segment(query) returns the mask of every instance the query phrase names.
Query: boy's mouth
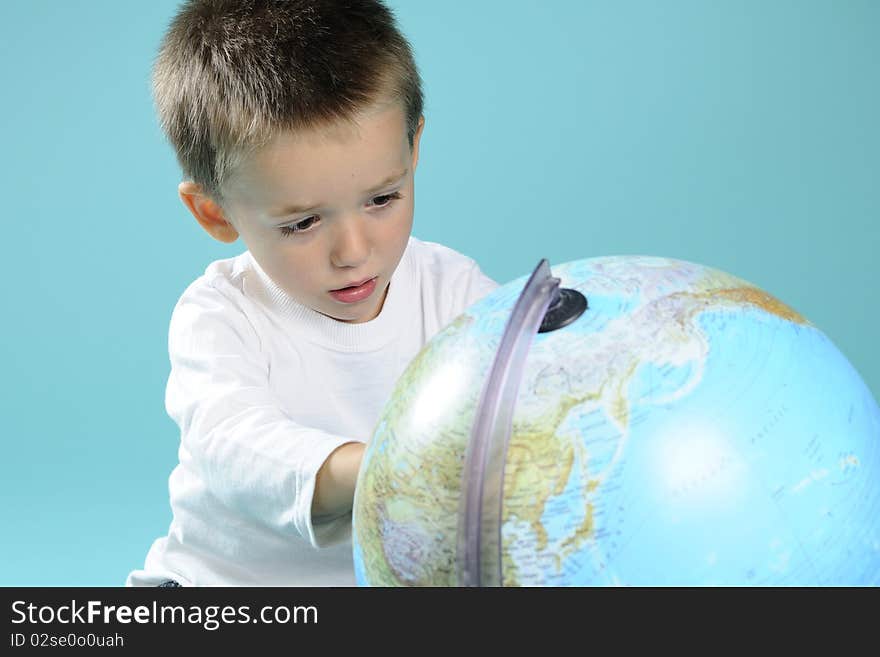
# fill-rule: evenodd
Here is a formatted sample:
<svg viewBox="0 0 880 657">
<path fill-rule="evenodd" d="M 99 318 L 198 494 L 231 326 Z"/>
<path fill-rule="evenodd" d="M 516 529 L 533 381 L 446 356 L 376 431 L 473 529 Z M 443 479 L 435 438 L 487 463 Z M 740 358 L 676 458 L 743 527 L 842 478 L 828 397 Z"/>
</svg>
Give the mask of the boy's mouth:
<svg viewBox="0 0 880 657">
<path fill-rule="evenodd" d="M 363 300 L 367 298 L 372 294 L 376 287 L 377 276 L 345 287 L 330 291 L 329 293 L 334 299 L 343 303 L 355 303 Z"/>
<path fill-rule="evenodd" d="M 357 288 L 376 277 L 372 278 L 362 279 L 361 281 L 355 282 L 343 287 L 332 290 L 330 291 L 332 292 L 351 289 L 353 288 Z"/>
</svg>

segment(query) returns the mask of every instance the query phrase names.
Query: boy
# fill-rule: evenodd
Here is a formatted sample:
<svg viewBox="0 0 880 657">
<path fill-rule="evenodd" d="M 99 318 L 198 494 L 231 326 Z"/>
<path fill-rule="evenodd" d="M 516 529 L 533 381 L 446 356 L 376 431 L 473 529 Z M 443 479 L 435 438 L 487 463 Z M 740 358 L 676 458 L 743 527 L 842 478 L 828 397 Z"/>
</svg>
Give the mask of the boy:
<svg viewBox="0 0 880 657">
<path fill-rule="evenodd" d="M 166 410 L 181 428 L 179 462 L 168 480 L 173 517 L 168 535 L 153 542 L 143 569 L 130 573 L 127 585 L 354 585 L 349 526 L 354 488 L 364 448 L 397 379 L 422 346 L 465 308 L 496 287 L 474 261 L 450 249 L 412 237 L 414 178 L 423 126 L 421 82 L 409 46 L 381 0 L 345 1 L 191 0 L 182 6 L 164 39 L 154 70 L 154 93 L 163 128 L 175 148 L 185 177 L 178 190 L 184 204 L 210 236 L 228 244 L 241 236 L 248 250 L 234 258 L 214 262 L 182 295 L 173 312 L 169 330 L 170 374 L 166 391 Z"/>
</svg>

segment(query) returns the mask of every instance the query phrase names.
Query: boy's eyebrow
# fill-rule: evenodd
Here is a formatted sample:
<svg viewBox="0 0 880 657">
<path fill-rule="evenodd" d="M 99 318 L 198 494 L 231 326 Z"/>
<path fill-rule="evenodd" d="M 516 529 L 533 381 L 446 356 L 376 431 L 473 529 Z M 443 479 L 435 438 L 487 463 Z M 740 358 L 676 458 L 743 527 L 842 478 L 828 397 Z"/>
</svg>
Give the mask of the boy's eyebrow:
<svg viewBox="0 0 880 657">
<path fill-rule="evenodd" d="M 325 204 L 321 203 L 313 204 L 287 206 L 277 212 L 273 212 L 268 216 L 275 217 L 282 217 L 311 211 L 320 207 Z M 397 171 L 388 176 L 382 181 L 364 192 L 364 194 L 371 194 L 405 177 L 408 173 L 408 167 L 401 171 Z"/>
</svg>

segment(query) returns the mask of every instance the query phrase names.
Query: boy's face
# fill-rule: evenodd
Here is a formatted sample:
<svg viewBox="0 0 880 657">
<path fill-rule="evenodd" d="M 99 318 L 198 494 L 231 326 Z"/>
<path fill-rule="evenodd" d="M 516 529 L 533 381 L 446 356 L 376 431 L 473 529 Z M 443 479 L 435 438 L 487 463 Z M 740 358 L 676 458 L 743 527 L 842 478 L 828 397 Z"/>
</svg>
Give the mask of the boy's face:
<svg viewBox="0 0 880 657">
<path fill-rule="evenodd" d="M 422 122 L 410 150 L 406 134 L 405 115 L 399 102 L 377 106 L 360 114 L 354 124 L 340 123 L 331 127 L 282 134 L 239 167 L 224 191 L 224 214 L 265 272 L 294 299 L 320 313 L 343 322 L 359 323 L 374 319 L 381 311 L 390 281 L 406 247 L 412 229 L 414 202 L 414 179 Z M 360 283 L 357 289 L 342 289 Z"/>
</svg>

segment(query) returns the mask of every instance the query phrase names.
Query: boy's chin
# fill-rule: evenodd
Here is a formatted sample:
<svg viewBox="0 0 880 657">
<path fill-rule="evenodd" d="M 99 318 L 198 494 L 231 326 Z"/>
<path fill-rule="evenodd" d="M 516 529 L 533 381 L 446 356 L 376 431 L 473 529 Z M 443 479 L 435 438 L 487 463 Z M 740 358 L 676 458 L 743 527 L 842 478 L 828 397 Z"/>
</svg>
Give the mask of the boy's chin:
<svg viewBox="0 0 880 657">
<path fill-rule="evenodd" d="M 321 314 L 335 321 L 352 324 L 363 323 L 372 320 L 379 314 L 374 307 L 367 309 L 361 309 L 360 312 L 353 311 L 340 317 L 341 313 L 332 313 L 320 311 L 316 311 Z"/>
<path fill-rule="evenodd" d="M 330 319 L 334 320 L 338 322 L 350 324 L 357 324 L 366 322 L 367 320 L 363 318 L 344 318 L 338 317 L 324 313 L 319 313 Z"/>
</svg>

